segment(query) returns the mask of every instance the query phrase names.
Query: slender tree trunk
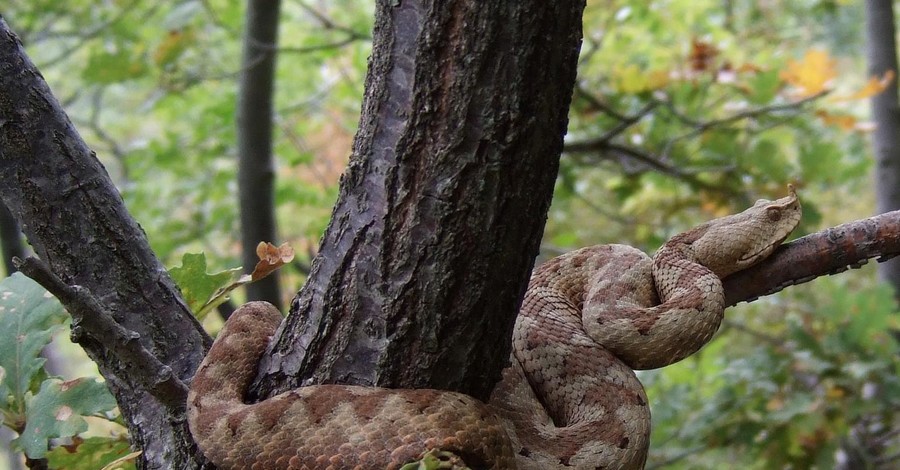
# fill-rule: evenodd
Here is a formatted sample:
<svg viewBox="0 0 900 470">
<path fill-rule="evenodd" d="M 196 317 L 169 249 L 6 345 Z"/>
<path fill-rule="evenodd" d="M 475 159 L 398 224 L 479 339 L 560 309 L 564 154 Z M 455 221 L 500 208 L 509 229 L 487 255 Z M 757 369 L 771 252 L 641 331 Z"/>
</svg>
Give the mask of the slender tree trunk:
<svg viewBox="0 0 900 470">
<path fill-rule="evenodd" d="M 272 118 L 274 79 L 280 0 L 250 0 L 248 4 L 245 16 L 242 68 L 237 105 L 237 130 L 239 154 L 238 174 L 243 265 L 245 272 L 251 273 L 258 260 L 255 247 L 260 241 L 275 242 L 277 237 L 274 204 L 274 188 L 275 172 L 272 151 Z M 281 302 L 278 272 L 246 287 L 248 300 L 265 300 L 280 308 Z"/>
<path fill-rule="evenodd" d="M 879 213 L 900 209 L 900 103 L 898 99 L 897 75 L 898 69 L 895 22 L 892 0 L 866 0 L 866 24 L 868 48 L 869 74 L 880 76 L 889 71 L 895 71 L 895 81 L 883 92 L 874 96 L 871 100 L 873 118 L 876 124 L 876 129 L 872 137 L 873 146 L 876 162 L 875 170 L 877 209 Z M 879 276 L 893 286 L 900 299 L 900 257 L 879 264 Z"/>
<path fill-rule="evenodd" d="M 285 328 L 272 349 L 278 352 L 260 370 L 268 371 L 260 395 L 293 387 L 307 379 L 401 387 L 429 387 L 462 391 L 486 399 L 508 357 L 511 328 L 539 246 L 557 172 L 581 40 L 583 0 L 496 2 L 469 0 L 377 1 L 373 45 L 361 118 L 349 167 L 342 179 L 340 195 L 308 281 L 295 299 Z"/>
<path fill-rule="evenodd" d="M 19 41 L 0 17 L 0 198 L 21 225 L 36 253 L 65 284 L 85 287 L 117 323 L 133 333 L 129 337 L 115 338 L 101 336 L 81 327 L 80 343 L 96 363 L 117 400 L 134 445 L 142 450 L 142 468 L 196 468 L 204 462 L 190 437 L 184 415 L 184 403 L 170 397 L 168 406 L 146 389 L 147 370 L 142 364 L 128 364 L 111 351 L 121 340 L 145 349 L 162 364 L 162 372 L 188 382 L 211 341 L 189 312 L 172 280 L 151 250 L 142 230 L 127 212 L 121 198 L 100 162 L 79 136 L 38 72 L 25 54 Z"/>
</svg>

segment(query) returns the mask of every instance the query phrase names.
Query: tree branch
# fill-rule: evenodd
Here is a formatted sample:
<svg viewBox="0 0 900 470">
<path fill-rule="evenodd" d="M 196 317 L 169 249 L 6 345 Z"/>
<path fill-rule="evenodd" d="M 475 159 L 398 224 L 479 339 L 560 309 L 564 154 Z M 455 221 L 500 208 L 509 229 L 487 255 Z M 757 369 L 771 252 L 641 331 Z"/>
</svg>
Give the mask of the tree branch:
<svg viewBox="0 0 900 470">
<path fill-rule="evenodd" d="M 68 286 L 54 274 L 46 264 L 34 257 L 29 257 L 23 260 L 17 258 L 14 261 L 22 273 L 34 280 L 57 298 L 73 318 L 71 329 L 73 341 L 80 344 L 85 342 L 85 334 L 97 341 L 101 341 L 109 346 L 109 350 L 128 366 L 143 371 L 139 378 L 148 391 L 161 402 L 175 410 L 185 408 L 187 397 L 187 386 L 173 374 L 171 367 L 162 363 L 137 341 L 140 335 L 119 325 L 105 307 L 86 289 L 80 286 Z"/>
<path fill-rule="evenodd" d="M 151 249 L 144 232 L 128 212 L 122 199 L 99 160 L 80 137 L 39 72 L 25 54 L 21 44 L 0 17 L 0 198 L 19 222 L 35 252 L 65 284 L 83 286 L 101 302 L 119 325 L 138 334 L 137 341 L 182 381 L 189 380 L 212 341 L 185 305 L 177 288 Z M 103 338 L 86 337 L 81 345 L 98 366 L 120 407 L 133 444 L 142 449 L 142 468 L 197 468 L 205 464 L 190 438 L 182 406 L 174 407 L 156 398 L 144 385 L 146 370 L 132 367 L 112 352 L 115 346 Z"/>
<path fill-rule="evenodd" d="M 750 302 L 760 297 L 777 292 L 788 286 L 804 283 L 820 276 L 840 273 L 850 268 L 858 268 L 872 258 L 878 258 L 879 263 L 900 254 L 900 211 L 893 211 L 866 219 L 858 220 L 802 237 L 781 247 L 770 257 L 757 265 L 728 277 L 724 281 L 727 305 L 734 305 L 743 301 Z"/>
</svg>

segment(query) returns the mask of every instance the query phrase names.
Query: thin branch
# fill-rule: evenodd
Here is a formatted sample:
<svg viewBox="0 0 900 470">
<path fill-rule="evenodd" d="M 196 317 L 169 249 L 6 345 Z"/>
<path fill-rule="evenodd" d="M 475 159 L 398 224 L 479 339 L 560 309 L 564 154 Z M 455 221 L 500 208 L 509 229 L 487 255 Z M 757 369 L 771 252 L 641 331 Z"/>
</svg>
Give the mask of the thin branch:
<svg viewBox="0 0 900 470">
<path fill-rule="evenodd" d="M 346 38 L 336 42 L 320 44 L 308 46 L 286 47 L 260 41 L 253 38 L 246 39 L 252 43 L 256 49 L 267 52 L 292 53 L 307 53 L 325 50 L 338 49 L 346 46 L 354 42 L 368 38 L 357 36 L 349 36 Z"/>
<path fill-rule="evenodd" d="M 793 102 L 770 105 L 744 110 L 723 118 L 706 121 L 698 121 L 691 118 L 677 110 L 672 102 L 667 100 L 661 101 L 665 108 L 676 118 L 683 123 L 693 128 L 689 132 L 673 137 L 666 142 L 662 155 L 667 156 L 676 142 L 694 137 L 710 129 L 724 127 L 737 122 L 784 111 L 791 111 L 798 112 L 804 106 L 827 95 L 831 91 L 823 91 L 816 94 Z"/>
<path fill-rule="evenodd" d="M 785 345 L 785 341 L 777 337 L 753 329 L 744 324 L 725 317 L 722 322 L 724 328 L 730 328 L 753 337 L 774 347 L 782 347 Z"/>
<path fill-rule="evenodd" d="M 56 276 L 46 264 L 34 257 L 29 257 L 23 260 L 16 258 L 14 261 L 21 272 L 34 280 L 59 299 L 72 317 L 72 337 L 74 342 L 80 343 L 86 335 L 108 346 L 109 351 L 134 370 L 147 371 L 142 374 L 136 374 L 151 395 L 173 410 L 184 410 L 187 397 L 187 387 L 173 372 L 171 368 L 161 362 L 138 342 L 140 335 L 121 326 L 98 300 L 86 289 L 80 286 L 69 286 Z"/>
<path fill-rule="evenodd" d="M 622 121 L 628 120 L 628 116 L 621 114 L 613 109 L 583 88 L 580 84 L 576 84 L 574 91 L 574 95 L 587 101 L 591 106 L 617 120 Z"/>
<path fill-rule="evenodd" d="M 726 187 L 711 184 L 696 177 L 693 172 L 688 172 L 663 162 L 661 158 L 634 147 L 599 139 L 568 144 L 564 148 L 564 153 L 570 154 L 585 153 L 590 153 L 599 159 L 612 160 L 616 157 L 624 157 L 642 164 L 660 173 L 668 175 L 686 182 L 695 187 L 709 191 L 731 195 L 735 192 Z M 718 171 L 726 172 L 733 169 L 730 167 L 723 167 Z M 702 171 L 713 171 L 713 169 L 707 168 Z"/>
<path fill-rule="evenodd" d="M 651 101 L 635 114 L 631 116 L 627 116 L 618 124 L 597 139 L 601 141 L 608 142 L 638 122 L 644 117 L 651 113 L 659 104 L 657 101 Z"/>
<path fill-rule="evenodd" d="M 64 49 L 54 57 L 38 65 L 37 69 L 45 69 L 63 60 L 71 57 L 73 53 L 103 33 L 108 31 L 109 27 L 118 22 L 128 14 L 132 13 L 139 0 L 133 0 L 128 5 L 124 5 L 119 12 L 107 20 L 102 22 L 91 29 L 87 31 L 79 31 L 55 33 L 47 37 L 52 37 L 56 36 L 63 37 L 67 37 L 71 36 L 79 39 L 76 43 Z"/>
<path fill-rule="evenodd" d="M 297 1 L 301 8 L 318 20 L 324 29 L 327 29 L 341 32 L 346 34 L 351 37 L 358 39 L 371 39 L 371 37 L 367 35 L 358 32 L 352 28 L 337 24 L 337 23 L 319 11 L 315 9 L 303 1 Z"/>
<path fill-rule="evenodd" d="M 728 277 L 724 281 L 727 305 L 734 305 L 743 301 L 750 302 L 760 297 L 777 292 L 788 286 L 807 282 L 819 276 L 835 274 L 864 265 L 870 258 L 878 258 L 879 262 L 900 255 L 900 211 L 893 211 L 869 218 L 855 221 L 805 236 L 781 247 L 773 255 L 757 265 Z"/>
</svg>

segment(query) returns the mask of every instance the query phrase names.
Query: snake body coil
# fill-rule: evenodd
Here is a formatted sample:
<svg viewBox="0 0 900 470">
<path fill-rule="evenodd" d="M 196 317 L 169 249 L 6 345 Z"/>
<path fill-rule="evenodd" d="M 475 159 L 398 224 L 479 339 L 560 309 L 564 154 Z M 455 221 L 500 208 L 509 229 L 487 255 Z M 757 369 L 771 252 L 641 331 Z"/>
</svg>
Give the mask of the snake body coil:
<svg viewBox="0 0 900 470">
<path fill-rule="evenodd" d="M 624 245 L 602 245 L 579 249 L 548 261 L 534 272 L 514 329 L 511 362 L 487 404 L 459 393 L 431 390 L 403 390 L 337 385 L 321 385 L 299 388 L 251 405 L 242 400 L 269 340 L 282 318 L 270 304 L 254 302 L 242 306 L 228 321 L 193 379 L 188 400 L 188 415 L 191 431 L 204 454 L 222 469 L 396 469 L 433 449 L 453 452 L 473 468 L 536 470 L 569 469 L 638 469 L 645 464 L 649 442 L 650 416 L 647 398 L 633 370 L 662 367 L 685 358 L 703 346 L 719 328 L 725 304 L 721 278 L 748 267 L 770 255 L 800 221 L 800 204 L 792 188 L 790 196 L 774 201 L 761 200 L 742 213 L 717 219 L 671 238 L 652 259 L 638 250 Z"/>
</svg>

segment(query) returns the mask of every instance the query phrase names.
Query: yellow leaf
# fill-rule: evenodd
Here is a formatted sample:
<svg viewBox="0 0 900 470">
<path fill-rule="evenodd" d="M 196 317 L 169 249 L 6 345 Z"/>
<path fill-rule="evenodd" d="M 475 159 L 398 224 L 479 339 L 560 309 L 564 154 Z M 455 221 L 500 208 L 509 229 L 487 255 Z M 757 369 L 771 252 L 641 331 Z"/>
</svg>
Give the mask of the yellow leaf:
<svg viewBox="0 0 900 470">
<path fill-rule="evenodd" d="M 809 97 L 825 91 L 830 81 L 836 77 L 836 61 L 830 57 L 826 51 L 816 50 L 809 50 L 800 61 L 789 60 L 787 68 L 780 73 L 780 79 L 798 88 L 800 97 Z"/>
<path fill-rule="evenodd" d="M 846 131 L 854 130 L 857 126 L 857 122 L 856 118 L 850 115 L 842 114 L 833 114 L 823 110 L 818 110 L 814 113 L 827 125 L 834 126 Z"/>
<path fill-rule="evenodd" d="M 863 87 L 854 93 L 846 96 L 833 98 L 833 101 L 845 101 L 863 99 L 876 95 L 887 89 L 887 87 L 893 83 L 895 76 L 895 72 L 892 70 L 887 70 L 881 78 L 875 76 L 871 77 Z"/>
<path fill-rule="evenodd" d="M 836 386 L 831 386 L 826 389 L 826 397 L 832 400 L 836 400 L 846 397 L 846 392 L 843 388 Z"/>
<path fill-rule="evenodd" d="M 766 410 L 770 412 L 777 411 L 783 409 L 785 404 L 781 398 L 776 397 L 772 397 L 766 404 Z"/>
<path fill-rule="evenodd" d="M 658 89 L 663 87 L 669 83 L 669 74 L 664 70 L 644 71 L 638 66 L 634 64 L 623 65 L 614 66 L 612 71 L 613 85 L 619 92 L 630 94 L 635 94 Z"/>
<path fill-rule="evenodd" d="M 162 41 L 156 49 L 153 54 L 154 63 L 159 66 L 165 66 L 177 60 L 181 55 L 191 44 L 194 39 L 194 35 L 193 31 L 187 30 L 188 31 L 172 30 L 168 34 Z"/>
</svg>

